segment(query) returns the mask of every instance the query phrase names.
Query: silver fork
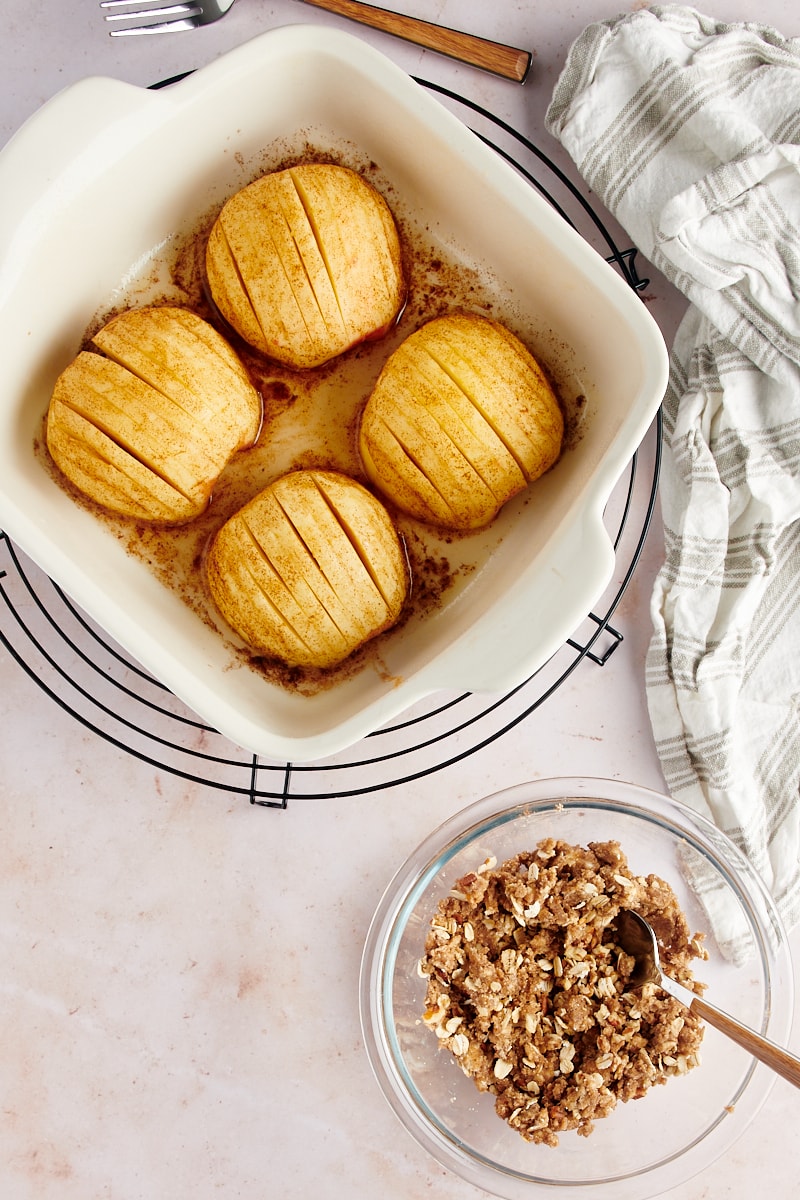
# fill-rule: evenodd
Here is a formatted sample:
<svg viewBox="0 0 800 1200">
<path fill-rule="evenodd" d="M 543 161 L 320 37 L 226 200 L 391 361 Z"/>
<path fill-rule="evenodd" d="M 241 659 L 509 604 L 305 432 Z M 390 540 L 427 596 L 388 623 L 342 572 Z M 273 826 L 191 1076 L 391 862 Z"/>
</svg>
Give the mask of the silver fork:
<svg viewBox="0 0 800 1200">
<path fill-rule="evenodd" d="M 106 11 L 105 18 L 109 23 L 135 20 L 137 24 L 110 28 L 110 36 L 120 36 L 162 33 L 192 29 L 215 22 L 225 15 L 235 0 L 188 0 L 182 3 L 175 3 L 171 0 L 101 0 L 100 7 Z"/>
<path fill-rule="evenodd" d="M 532 60 L 531 52 L 499 43 L 353 0 L 305 0 L 305 2 L 508 79 L 522 83 L 526 79 Z M 111 36 L 154 34 L 191 29 L 217 21 L 229 11 L 235 0 L 145 0 L 99 0 L 107 22 L 118 24 L 109 30 Z"/>
</svg>

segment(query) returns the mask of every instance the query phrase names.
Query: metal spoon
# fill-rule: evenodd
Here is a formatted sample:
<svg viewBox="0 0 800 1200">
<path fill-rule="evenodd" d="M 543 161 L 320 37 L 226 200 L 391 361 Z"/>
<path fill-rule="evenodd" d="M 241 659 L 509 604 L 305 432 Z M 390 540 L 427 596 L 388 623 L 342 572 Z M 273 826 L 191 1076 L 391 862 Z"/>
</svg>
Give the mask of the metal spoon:
<svg viewBox="0 0 800 1200">
<path fill-rule="evenodd" d="M 653 982 L 715 1028 L 732 1039 L 755 1057 L 796 1086 L 800 1088 L 800 1060 L 788 1052 L 708 1003 L 689 989 L 666 976 L 660 966 L 658 945 L 654 929 L 639 914 L 631 910 L 621 910 L 616 920 L 617 942 L 624 951 L 637 961 L 629 981 L 629 987 L 639 989 L 647 982 Z"/>
</svg>

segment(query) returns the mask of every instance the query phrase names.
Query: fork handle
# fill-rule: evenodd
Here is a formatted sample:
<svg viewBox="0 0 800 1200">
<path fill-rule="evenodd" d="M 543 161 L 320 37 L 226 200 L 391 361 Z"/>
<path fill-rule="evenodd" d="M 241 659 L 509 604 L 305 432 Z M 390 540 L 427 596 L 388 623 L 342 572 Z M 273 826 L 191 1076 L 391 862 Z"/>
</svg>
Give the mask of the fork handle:
<svg viewBox="0 0 800 1200">
<path fill-rule="evenodd" d="M 691 1010 L 712 1026 L 730 1038 L 795 1086 L 800 1088 L 800 1060 L 789 1052 L 778 1046 L 699 997 L 695 996 L 690 1005 Z"/>
<path fill-rule="evenodd" d="M 521 83 L 525 81 L 533 58 L 530 52 L 454 30 L 353 0 L 304 0 L 309 4 L 399 37 L 405 40 L 498 75 Z"/>
</svg>

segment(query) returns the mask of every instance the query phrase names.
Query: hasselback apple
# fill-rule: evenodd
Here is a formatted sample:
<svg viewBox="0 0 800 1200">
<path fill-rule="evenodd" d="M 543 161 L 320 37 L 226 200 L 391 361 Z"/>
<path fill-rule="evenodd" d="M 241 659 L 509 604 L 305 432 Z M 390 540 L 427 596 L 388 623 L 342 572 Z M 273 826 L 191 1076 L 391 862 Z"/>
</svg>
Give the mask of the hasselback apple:
<svg viewBox="0 0 800 1200">
<path fill-rule="evenodd" d="M 338 664 L 369 639 L 397 622 L 407 595 L 409 578 L 403 545 L 385 507 L 359 482 L 332 470 L 294 470 L 274 481 L 228 520 L 215 535 L 206 557 L 206 576 L 212 601 L 227 623 L 253 652 L 293 666 L 329 668 Z"/>
<path fill-rule="evenodd" d="M 197 516 L 207 505 L 215 482 L 235 452 L 251 445 L 258 437 L 262 416 L 262 402 L 237 355 L 215 329 L 191 311 L 172 306 L 153 306 L 125 311 L 102 327 L 92 338 L 92 348 L 80 352 L 58 378 L 49 405 L 46 424 L 46 444 L 55 463 L 76 488 L 106 509 L 127 516 L 155 522 L 183 523 Z"/>
<path fill-rule="evenodd" d="M 472 313 L 455 313 L 429 321 L 410 336 L 390 355 L 362 412 L 359 430 L 359 449 L 366 476 L 399 509 L 424 522 L 457 531 L 487 526 L 507 501 L 550 468 L 560 456 L 565 426 L 558 399 L 542 368 L 520 339 L 499 322 Z"/>
<path fill-rule="evenodd" d="M 226 202 L 212 227 L 206 249 L 206 272 L 210 295 L 222 315 L 247 343 L 267 356 L 293 368 L 311 368 L 323 364 L 361 341 L 382 336 L 394 322 L 405 298 L 400 240 L 392 213 L 382 195 L 357 172 L 332 164 L 310 163 L 267 174 L 236 193 Z"/>
</svg>

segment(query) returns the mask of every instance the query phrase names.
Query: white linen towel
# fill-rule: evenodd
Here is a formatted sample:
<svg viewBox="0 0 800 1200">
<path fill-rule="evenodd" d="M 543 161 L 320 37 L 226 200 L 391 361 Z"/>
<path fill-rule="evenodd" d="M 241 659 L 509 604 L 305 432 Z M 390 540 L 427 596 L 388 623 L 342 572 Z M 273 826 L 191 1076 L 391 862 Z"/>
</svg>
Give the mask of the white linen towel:
<svg viewBox="0 0 800 1200">
<path fill-rule="evenodd" d="M 664 776 L 672 795 L 707 815 L 731 836 L 761 874 L 789 928 L 800 920 L 800 171 L 800 42 L 758 24 L 724 24 L 686 7 L 664 5 L 589 26 L 573 45 L 551 101 L 546 124 L 570 154 L 580 172 L 641 251 L 691 302 L 674 341 L 664 413 L 665 444 L 661 496 L 666 551 L 651 602 L 653 629 L 645 682 L 651 721 Z"/>
</svg>

